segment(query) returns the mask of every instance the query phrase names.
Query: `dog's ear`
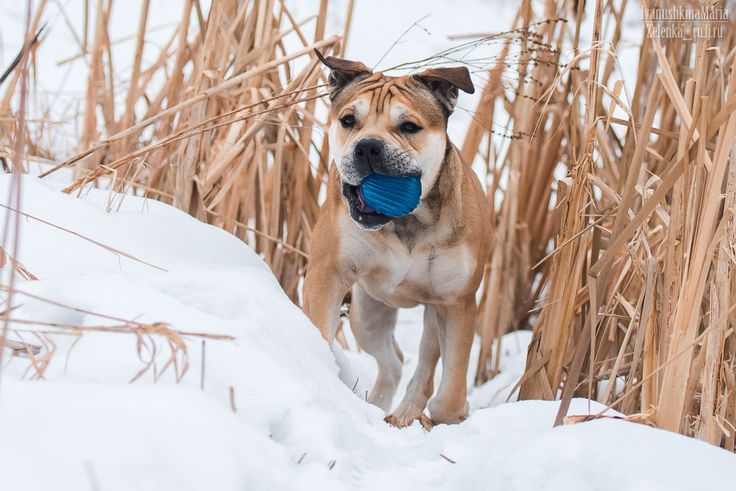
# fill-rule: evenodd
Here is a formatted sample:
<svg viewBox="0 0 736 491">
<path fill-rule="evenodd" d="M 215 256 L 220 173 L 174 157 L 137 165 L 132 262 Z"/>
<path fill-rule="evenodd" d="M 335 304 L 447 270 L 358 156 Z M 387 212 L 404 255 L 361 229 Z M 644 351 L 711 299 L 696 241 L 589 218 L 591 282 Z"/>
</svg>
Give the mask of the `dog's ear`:
<svg viewBox="0 0 736 491">
<path fill-rule="evenodd" d="M 329 88 L 328 90 L 330 99 L 333 99 L 337 93 L 357 77 L 373 73 L 367 66 L 360 62 L 352 61 L 329 56 L 325 57 L 319 50 L 315 49 L 315 52 L 320 61 L 330 69 L 329 82 Z"/>
<path fill-rule="evenodd" d="M 448 114 L 451 114 L 457 102 L 458 94 L 458 89 L 470 94 L 475 92 L 474 86 L 467 68 L 463 66 L 459 67 L 439 68 L 430 68 L 414 76 L 427 86 L 433 93 L 446 110 Z"/>
</svg>

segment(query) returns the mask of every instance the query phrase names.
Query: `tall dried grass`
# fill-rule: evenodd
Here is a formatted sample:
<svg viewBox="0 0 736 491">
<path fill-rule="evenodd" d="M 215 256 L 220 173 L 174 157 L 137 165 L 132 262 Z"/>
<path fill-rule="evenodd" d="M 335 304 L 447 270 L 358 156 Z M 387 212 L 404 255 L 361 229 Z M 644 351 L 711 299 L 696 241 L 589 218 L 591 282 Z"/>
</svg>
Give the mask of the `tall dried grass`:
<svg viewBox="0 0 736 491">
<path fill-rule="evenodd" d="M 324 123 L 315 118 L 325 76 L 313 48 L 332 54 L 340 54 L 340 36 L 324 37 L 328 1 L 322 1 L 317 15 L 297 21 L 282 1 L 264 0 L 245 2 L 237 0 L 215 1 L 207 13 L 197 0 L 182 1 L 181 21 L 152 64 L 143 67 L 143 52 L 148 29 L 150 0 L 142 1 L 130 72 L 119 77 L 113 67 L 110 34 L 112 0 L 85 1 L 85 24 L 79 37 L 80 53 L 89 63 L 84 110 L 80 116 L 79 152 L 42 173 L 43 177 L 64 168 L 72 168 L 78 177 L 65 191 L 78 193 L 86 185 L 103 186 L 168 202 L 253 244 L 269 263 L 290 297 L 297 300 L 297 285 L 305 265 L 307 238 L 318 209 L 318 198 L 327 166 Z M 123 319 L 113 326 L 84 326 L 35 322 L 29 323 L 13 316 L 11 307 L 2 316 L 5 325 L 1 344 L 30 359 L 31 377 L 42 378 L 47 364 L 56 351 L 53 334 L 78 336 L 90 330 L 131 334 L 138 338 L 138 355 L 144 366 L 134 379 L 151 370 L 156 378 L 171 367 L 178 381 L 188 368 L 188 353 L 183 338 L 228 339 L 222 336 L 180 331 L 161 323 L 149 325 Z M 0 158 L 6 170 L 25 172 L 24 158 L 54 159 L 52 150 L 44 147 L 45 139 L 22 114 L 25 104 L 16 97 L 27 85 L 33 53 L 43 44 L 44 36 L 31 36 L 41 30 L 46 1 L 41 1 L 29 22 L 28 50 L 22 52 L 7 75 L 0 104 Z M 4 206 L 11 216 L 39 220 L 52 228 L 56 226 L 24 213 L 16 206 Z M 16 274 L 31 273 L 3 251 L 2 258 L 10 261 Z M 283 38 L 296 36 L 303 47 L 288 51 Z M 139 261 L 125 252 L 77 235 L 115 253 Z M 2 286 L 7 296 L 24 295 L 11 285 Z M 161 364 L 159 341 L 169 348 Z M 23 341 L 31 334 L 38 344 Z"/>
<path fill-rule="evenodd" d="M 571 21 L 536 30 L 542 41 L 571 57 L 569 70 L 534 62 L 519 65 L 521 81 L 529 70 L 538 84 L 519 84 L 519 97 L 506 101 L 514 130 L 532 137 L 512 142 L 510 150 L 493 161 L 494 177 L 508 169 L 508 178 L 496 224 L 496 245 L 487 270 L 480 328 L 483 345 L 476 381 L 482 382 L 498 368 L 498 356 L 490 356 L 491 341 L 510 329 L 529 324 L 534 330 L 519 394 L 522 399 L 562 399 L 556 423 L 561 424 L 572 397 L 578 395 L 596 399 L 627 414 L 643 413 L 660 427 L 690 435 L 733 450 L 736 427 L 736 339 L 733 334 L 736 229 L 733 214 L 736 201 L 736 34 L 731 23 L 710 25 L 724 28 L 724 35 L 687 39 L 660 39 L 643 34 L 633 95 L 625 94 L 616 55 L 624 27 L 625 1 L 616 4 L 598 0 L 583 11 L 583 2 L 546 2 L 543 17 L 563 16 Z M 592 39 L 582 39 L 579 32 L 585 14 L 593 19 Z M 526 24 L 536 19 L 528 1 L 520 9 L 518 22 Z M 554 173 L 560 163 L 567 171 L 566 177 L 557 180 Z M 693 37 L 692 23 L 682 22 L 685 36 Z M 656 2 L 659 8 L 677 5 L 684 2 Z M 493 98 L 494 87 L 486 87 L 484 96 Z M 654 2 L 642 2 L 642 8 L 654 8 Z M 489 110 L 483 100 L 477 114 Z M 626 117 L 614 116 L 617 107 Z"/>
<path fill-rule="evenodd" d="M 489 35 L 460 45 L 498 43 L 499 56 L 467 62 L 487 79 L 461 150 L 466 160 L 485 163 L 484 175 L 495 228 L 495 249 L 487 260 L 478 326 L 482 346 L 475 379 L 480 384 L 498 372 L 503 333 L 525 326 L 534 329 L 525 374 L 518 386 L 520 398 L 562 399 L 558 425 L 574 395 L 586 396 L 673 430 L 734 450 L 736 428 L 736 340 L 734 333 L 736 225 L 732 214 L 736 200 L 736 76 L 736 41 L 732 23 L 726 24 L 726 36 L 693 40 L 642 38 L 636 80 L 623 80 L 617 60 L 628 2 L 553 0 L 537 3 L 522 1 L 511 31 Z M 129 81 L 116 80 L 111 65 L 108 29 L 111 0 L 97 0 L 97 18 L 81 46 L 90 66 L 79 152 L 54 168 L 73 167 L 80 176 L 66 191 L 77 192 L 87 185 L 105 185 L 168 202 L 249 242 L 262 254 L 294 301 L 308 256 L 307 243 L 317 212 L 329 163 L 322 95 L 323 71 L 311 50 L 341 54 L 342 38 L 325 36 L 327 1 L 322 1 L 309 34 L 281 0 L 217 1 L 204 13 L 197 0 L 185 0 L 178 29 L 152 65 L 143 67 L 141 53 L 148 23 L 148 1 L 143 2 Z M 0 107 L 0 148 L 11 148 L 18 130 L 11 103 L 20 74 L 12 74 Z M 449 50 L 399 69 L 458 60 L 458 50 Z M 298 35 L 302 48 L 288 53 L 282 39 L 287 35 Z M 28 153 L 50 157 L 40 143 L 26 141 Z M 123 106 L 115 101 L 112 87 L 126 86 Z M 39 30 L 41 13 L 32 21 L 31 32 Z M 666 7 L 684 2 L 660 1 L 655 6 Z M 592 34 L 586 34 L 585 21 L 592 21 Z M 352 2 L 343 34 L 349 31 Z M 163 85 L 151 81 L 163 73 Z M 499 125 L 499 112 L 509 118 Z M 294 72 L 291 60 L 301 61 Z"/>
<path fill-rule="evenodd" d="M 63 167 L 74 167 L 80 177 L 65 190 L 74 193 L 89 184 L 110 185 L 118 191 L 131 190 L 172 204 L 204 221 L 217 225 L 253 244 L 264 257 L 291 298 L 297 301 L 297 286 L 307 259 L 307 238 L 319 207 L 319 193 L 328 164 L 324 122 L 317 119 L 317 104 L 323 94 L 324 72 L 313 51 L 316 47 L 326 53 L 340 54 L 341 45 L 339 36 L 324 37 L 328 1 L 322 0 L 312 33 L 306 34 L 304 25 L 314 19 L 296 20 L 283 1 L 265 0 L 246 1 L 224 0 L 214 2 L 206 16 L 197 0 L 182 2 L 181 22 L 152 65 L 142 67 L 142 55 L 148 23 L 150 0 L 143 1 L 135 42 L 132 69 L 123 80 L 116 78 L 112 65 L 109 29 L 112 0 L 97 0 L 89 44 L 82 46 L 82 54 L 89 59 L 89 71 L 78 153 L 42 174 L 46 176 Z M 303 47 L 288 53 L 283 37 L 296 35 Z M 10 115 L 9 102 L 15 88 L 15 75 L 7 87 L 3 114 Z M 125 87 L 124 102 L 114 100 L 120 86 Z M 32 32 L 38 28 L 42 3 L 33 23 Z M 12 123 L 6 123 L 7 134 L 12 138 Z M 151 82 L 164 77 L 163 85 Z"/>
</svg>

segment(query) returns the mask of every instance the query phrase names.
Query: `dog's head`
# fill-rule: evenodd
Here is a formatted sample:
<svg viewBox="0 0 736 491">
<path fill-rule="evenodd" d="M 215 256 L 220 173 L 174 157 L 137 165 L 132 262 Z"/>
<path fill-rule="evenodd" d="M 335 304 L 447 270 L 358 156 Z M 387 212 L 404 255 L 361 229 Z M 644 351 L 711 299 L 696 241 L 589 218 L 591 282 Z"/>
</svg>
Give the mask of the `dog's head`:
<svg viewBox="0 0 736 491">
<path fill-rule="evenodd" d="M 419 176 L 422 184 L 422 198 L 432 189 L 445 157 L 447 145 L 447 121 L 455 106 L 459 89 L 471 94 L 475 91 L 467 69 L 463 67 L 429 69 L 416 75 L 393 77 L 386 76 L 379 72 L 374 73 L 362 63 L 331 57 L 325 57 L 317 51 L 318 58 L 331 70 L 329 78 L 329 95 L 331 102 L 330 151 L 340 175 L 343 195 L 346 199 L 352 219 L 365 230 L 377 230 L 390 221 L 390 217 L 376 213 L 364 204 L 357 191 L 358 186 L 371 172 L 395 176 Z"/>
</svg>

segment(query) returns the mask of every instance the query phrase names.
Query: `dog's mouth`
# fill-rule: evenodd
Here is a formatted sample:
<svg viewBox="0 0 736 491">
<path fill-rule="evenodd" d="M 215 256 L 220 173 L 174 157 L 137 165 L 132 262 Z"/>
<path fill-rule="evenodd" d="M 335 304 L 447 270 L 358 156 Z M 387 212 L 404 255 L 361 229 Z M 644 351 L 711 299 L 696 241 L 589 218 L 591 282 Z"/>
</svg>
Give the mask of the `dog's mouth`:
<svg viewBox="0 0 736 491">
<path fill-rule="evenodd" d="M 376 211 L 366 203 L 359 188 L 343 181 L 343 187 L 342 191 L 348 203 L 351 218 L 361 227 L 368 230 L 377 230 L 393 219 Z"/>
</svg>

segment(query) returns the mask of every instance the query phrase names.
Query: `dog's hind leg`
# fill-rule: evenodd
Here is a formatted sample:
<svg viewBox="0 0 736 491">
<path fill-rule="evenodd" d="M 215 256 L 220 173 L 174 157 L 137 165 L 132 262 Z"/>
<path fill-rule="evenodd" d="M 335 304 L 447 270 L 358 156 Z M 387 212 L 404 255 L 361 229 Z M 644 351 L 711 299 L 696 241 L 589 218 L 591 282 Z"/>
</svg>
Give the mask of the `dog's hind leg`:
<svg viewBox="0 0 736 491">
<path fill-rule="evenodd" d="M 353 285 L 350 313 L 350 320 L 351 328 L 360 347 L 375 358 L 378 366 L 378 374 L 368 400 L 388 413 L 401 376 L 403 357 L 394 338 L 394 331 L 397 319 L 398 309 L 387 305 L 371 297 L 359 284 Z"/>
</svg>

